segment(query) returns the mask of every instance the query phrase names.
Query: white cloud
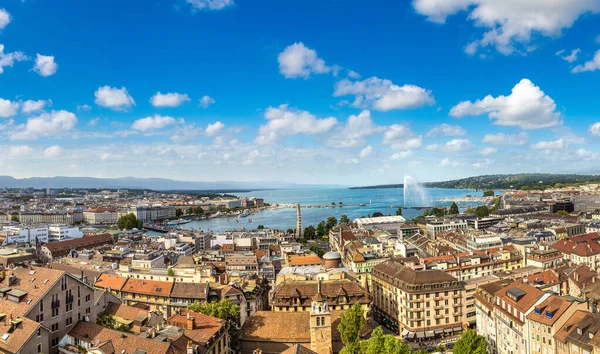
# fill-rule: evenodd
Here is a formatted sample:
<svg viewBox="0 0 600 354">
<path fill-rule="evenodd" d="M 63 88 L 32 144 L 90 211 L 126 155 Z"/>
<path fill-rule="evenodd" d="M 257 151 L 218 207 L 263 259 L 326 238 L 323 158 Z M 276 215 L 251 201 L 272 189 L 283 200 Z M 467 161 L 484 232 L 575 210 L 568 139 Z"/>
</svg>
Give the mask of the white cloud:
<svg viewBox="0 0 600 354">
<path fill-rule="evenodd" d="M 46 77 L 50 76 L 56 73 L 58 66 L 55 61 L 54 56 L 48 56 L 37 54 L 34 66 L 33 71 L 37 73 L 41 76 Z"/>
<path fill-rule="evenodd" d="M 88 127 L 89 126 L 93 127 L 97 125 L 100 120 L 100 118 L 95 118 L 91 119 L 88 123 Z"/>
<path fill-rule="evenodd" d="M 360 152 L 359 157 L 361 158 L 365 158 L 372 154 L 373 149 L 371 145 L 364 147 Z"/>
<path fill-rule="evenodd" d="M 577 60 L 578 56 L 578 55 L 581 51 L 578 47 L 577 49 L 573 49 L 569 55 L 563 55 L 565 52 L 565 50 L 561 50 L 556 53 L 556 55 L 560 57 L 562 59 L 570 63 L 572 63 Z"/>
<path fill-rule="evenodd" d="M 372 121 L 370 112 L 368 110 L 364 110 L 357 115 L 351 115 L 348 119 L 345 125 L 333 132 L 327 142 L 327 146 L 338 147 L 355 147 L 365 145 L 365 138 L 368 136 L 383 132 L 387 128 L 383 127 L 377 126 Z"/>
<path fill-rule="evenodd" d="M 95 103 L 100 106 L 114 110 L 118 111 L 127 109 L 132 106 L 135 106 L 135 101 L 129 94 L 125 86 L 120 89 L 107 86 L 104 86 L 97 89 L 95 93 Z"/>
<path fill-rule="evenodd" d="M 216 135 L 225 128 L 225 126 L 222 122 L 218 121 L 214 122 L 216 123 L 208 124 L 205 130 L 205 134 L 208 136 L 214 136 Z"/>
<path fill-rule="evenodd" d="M 44 151 L 44 157 L 47 158 L 54 158 L 59 156 L 63 153 L 64 149 L 61 147 L 57 145 L 56 145 L 48 147 Z"/>
<path fill-rule="evenodd" d="M 600 138 L 600 122 L 596 122 L 590 126 L 588 130 L 591 134 L 595 136 L 599 136 Z"/>
<path fill-rule="evenodd" d="M 495 47 L 498 52 L 506 55 L 522 48 L 527 52 L 535 49 L 532 39 L 540 35 L 546 37 L 557 37 L 561 35 L 563 30 L 571 27 L 579 17 L 589 12 L 596 13 L 600 10 L 600 3 L 596 0 L 531 0 L 527 1 L 513 0 L 413 0 L 413 5 L 417 13 L 427 16 L 430 21 L 444 23 L 447 17 L 463 11 L 468 12 L 468 20 L 473 21 L 474 26 L 485 30 L 481 38 L 469 43 L 466 47 L 465 51 L 470 54 L 476 53 L 479 49 L 487 47 Z"/>
<path fill-rule="evenodd" d="M 426 135 L 427 137 L 448 136 L 462 136 L 466 135 L 466 130 L 461 127 L 457 125 L 452 125 L 444 123 L 433 127 Z"/>
<path fill-rule="evenodd" d="M 591 71 L 592 72 L 600 69 L 600 50 L 598 50 L 595 54 L 592 60 L 588 61 L 583 64 L 575 66 L 571 71 L 573 72 L 571 73 L 578 73 Z"/>
<path fill-rule="evenodd" d="M 19 103 L 17 102 L 13 102 L 9 100 L 0 98 L 0 117 L 5 118 L 11 117 L 17 114 L 19 109 Z"/>
<path fill-rule="evenodd" d="M 19 146 L 10 146 L 8 153 L 9 157 L 25 157 L 29 156 L 33 153 L 33 149 L 30 147 L 26 145 L 23 145 Z"/>
<path fill-rule="evenodd" d="M 207 95 L 204 95 L 200 100 L 200 104 L 203 108 L 207 108 L 208 107 L 216 102 L 215 99 Z"/>
<path fill-rule="evenodd" d="M 191 100 L 187 94 L 174 93 L 170 93 L 162 94 L 161 92 L 157 92 L 154 96 L 151 97 L 150 102 L 154 107 L 177 107 Z"/>
<path fill-rule="evenodd" d="M 11 17 L 9 13 L 3 8 L 0 8 L 0 30 L 3 30 L 11 21 Z"/>
<path fill-rule="evenodd" d="M 391 80 L 381 79 L 376 77 L 372 77 L 361 81 L 352 81 L 346 78 L 336 82 L 335 87 L 334 96 L 337 97 L 351 95 L 356 97 L 352 105 L 356 107 L 366 107 L 370 106 L 374 109 L 382 111 L 387 111 L 397 109 L 411 109 L 434 104 L 435 100 L 431 91 L 414 85 L 407 85 L 399 86 L 394 84 Z"/>
<path fill-rule="evenodd" d="M 26 124 L 18 127 L 21 131 L 14 132 L 11 137 L 12 140 L 34 140 L 43 137 L 54 137 L 63 135 L 74 128 L 77 123 L 77 118 L 75 114 L 64 110 L 56 111 L 44 112 L 35 117 L 29 118 Z"/>
<path fill-rule="evenodd" d="M 528 79 L 522 79 L 518 84 L 514 86 L 509 96 L 504 96 L 492 97 L 490 94 L 483 99 L 474 102 L 468 101 L 461 102 L 450 110 L 450 115 L 454 117 L 473 116 L 487 114 L 494 124 L 502 126 L 518 126 L 524 129 L 537 129 L 553 127 L 562 124 L 560 117 L 560 113 L 556 109 L 556 105 L 553 99 L 546 95 L 540 88 L 536 86 Z"/>
<path fill-rule="evenodd" d="M 176 120 L 172 117 L 168 116 L 161 116 L 156 114 L 152 117 L 147 117 L 136 120 L 132 125 L 132 129 L 145 132 L 146 131 L 154 130 L 163 128 L 167 126 L 175 124 Z"/>
<path fill-rule="evenodd" d="M 403 124 L 394 124 L 388 128 L 388 130 L 384 133 L 382 142 L 383 144 L 391 146 L 391 148 L 399 150 L 408 150 L 417 149 L 421 147 L 423 142 L 422 136 L 415 134 L 407 125 Z"/>
<path fill-rule="evenodd" d="M 485 161 L 481 162 L 474 163 L 473 166 L 473 167 L 478 168 L 485 168 L 490 167 L 493 163 L 494 161 L 490 159 L 485 159 Z"/>
<path fill-rule="evenodd" d="M 578 156 L 584 159 L 594 159 L 598 157 L 598 153 L 592 152 L 581 148 L 577 150 L 576 151 L 577 156 Z"/>
<path fill-rule="evenodd" d="M 77 111 L 89 111 L 93 108 L 92 107 L 86 104 L 81 105 L 77 106 Z"/>
<path fill-rule="evenodd" d="M 354 71 L 350 70 L 349 69 L 347 76 L 354 79 L 358 79 L 360 78 L 360 74 Z"/>
<path fill-rule="evenodd" d="M 490 134 L 486 134 L 481 142 L 487 143 L 493 145 L 524 145 L 529 140 L 529 136 L 526 132 L 522 132 L 517 134 L 508 134 L 500 133 Z"/>
<path fill-rule="evenodd" d="M 392 155 L 391 158 L 393 160 L 405 159 L 412 156 L 412 152 L 411 150 L 407 150 L 405 151 L 401 151 Z"/>
<path fill-rule="evenodd" d="M 28 60 L 28 57 L 22 52 L 16 52 L 4 53 L 4 45 L 0 43 L 0 74 L 4 73 L 4 67 L 12 67 L 16 61 L 17 62 Z"/>
<path fill-rule="evenodd" d="M 427 145 L 426 148 L 427 151 L 438 151 L 440 147 L 440 145 L 438 144 L 429 144 L 431 145 Z"/>
<path fill-rule="evenodd" d="M 233 0 L 186 0 L 194 9 L 201 10 L 221 10 L 235 5 Z"/>
<path fill-rule="evenodd" d="M 464 163 L 459 161 L 451 160 L 448 158 L 443 158 L 439 165 L 441 167 L 457 167 L 464 166 Z"/>
<path fill-rule="evenodd" d="M 563 138 L 553 141 L 542 141 L 534 144 L 530 147 L 533 149 L 543 150 L 548 149 L 552 150 L 555 149 L 563 149 L 567 147 L 567 141 Z"/>
<path fill-rule="evenodd" d="M 175 134 L 170 138 L 175 142 L 179 143 L 188 141 L 193 139 L 202 134 L 203 131 L 201 127 L 197 127 L 193 124 L 181 126 L 177 128 Z"/>
<path fill-rule="evenodd" d="M 281 74 L 288 78 L 296 78 L 300 77 L 307 78 L 312 74 L 320 74 L 329 73 L 332 69 L 326 65 L 323 59 L 319 58 L 315 50 L 307 47 L 300 41 L 289 46 L 282 52 L 278 55 L 279 69 Z"/>
<path fill-rule="evenodd" d="M 481 149 L 479 153 L 482 155 L 490 155 L 494 154 L 498 152 L 498 149 L 494 147 L 486 147 L 482 149 Z"/>
<path fill-rule="evenodd" d="M 445 145 L 444 152 L 455 153 L 465 152 L 471 150 L 473 146 L 471 142 L 467 139 L 454 139 L 450 141 L 448 141 Z"/>
<path fill-rule="evenodd" d="M 36 100 L 38 101 L 31 100 L 27 100 L 22 103 L 21 111 L 26 114 L 42 110 L 43 109 L 48 105 L 49 105 L 53 102 L 50 100 Z"/>
<path fill-rule="evenodd" d="M 292 108 L 290 109 L 287 104 L 283 104 L 278 107 L 268 107 L 264 115 L 268 122 L 267 124 L 260 127 L 258 136 L 256 142 L 260 144 L 268 144 L 276 142 L 280 137 L 298 134 L 305 134 L 312 135 L 324 133 L 329 131 L 338 123 L 336 118 L 332 117 L 320 119 L 308 112 Z"/>
</svg>

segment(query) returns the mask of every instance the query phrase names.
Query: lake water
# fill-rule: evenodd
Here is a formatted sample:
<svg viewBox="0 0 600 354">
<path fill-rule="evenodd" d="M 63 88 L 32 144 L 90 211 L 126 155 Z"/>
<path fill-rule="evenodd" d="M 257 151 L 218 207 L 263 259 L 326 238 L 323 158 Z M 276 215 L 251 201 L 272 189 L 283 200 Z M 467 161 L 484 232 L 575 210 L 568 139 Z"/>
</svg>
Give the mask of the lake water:
<svg viewBox="0 0 600 354">
<path fill-rule="evenodd" d="M 341 215 L 346 214 L 351 220 L 363 216 L 367 216 L 376 212 L 395 215 L 396 209 L 404 205 L 404 198 L 403 189 L 394 188 L 378 189 L 356 189 L 341 188 L 337 189 L 297 189 L 257 191 L 246 193 L 235 193 L 241 197 L 253 197 L 264 198 L 265 203 L 270 203 L 310 205 L 326 205 L 330 208 L 302 208 L 303 227 L 316 224 L 330 216 L 334 216 L 339 220 Z M 257 213 L 244 218 L 218 218 L 196 221 L 179 226 L 183 228 L 219 231 L 242 228 L 252 229 L 260 225 L 274 229 L 283 229 L 296 228 L 296 211 L 294 207 L 284 209 L 268 210 Z M 449 206 L 451 202 L 440 202 L 440 200 L 449 197 L 463 197 L 467 195 L 482 196 L 482 191 L 449 189 L 426 189 L 423 199 L 418 193 L 410 193 L 410 198 L 406 201 L 408 206 Z M 422 214 L 424 210 L 404 209 L 403 214 L 404 218 L 411 219 Z M 466 204 L 459 204 L 461 208 L 471 206 Z M 332 202 L 336 203 L 336 208 L 331 207 Z M 339 202 L 344 203 L 342 207 L 337 206 Z M 359 204 L 366 204 L 366 206 L 359 206 Z"/>
</svg>

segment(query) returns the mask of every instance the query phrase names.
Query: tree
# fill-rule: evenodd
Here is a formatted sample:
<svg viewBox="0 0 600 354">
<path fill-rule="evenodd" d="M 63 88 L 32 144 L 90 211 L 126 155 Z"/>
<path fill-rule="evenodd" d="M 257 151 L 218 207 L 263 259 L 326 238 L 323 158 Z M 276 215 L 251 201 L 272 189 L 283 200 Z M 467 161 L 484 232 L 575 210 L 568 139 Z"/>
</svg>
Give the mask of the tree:
<svg viewBox="0 0 600 354">
<path fill-rule="evenodd" d="M 144 226 L 142 221 L 137 219 L 137 218 L 134 214 L 130 213 L 119 218 L 117 225 L 120 230 L 130 230 L 134 228 L 136 228 L 140 229 Z"/>
<path fill-rule="evenodd" d="M 335 216 L 331 216 L 327 218 L 326 223 L 326 228 L 328 234 L 329 230 L 336 226 L 338 222 Z"/>
<path fill-rule="evenodd" d="M 565 210 L 560 210 L 555 213 L 555 214 L 559 215 L 570 216 L 570 214 Z"/>
<path fill-rule="evenodd" d="M 344 345 L 341 354 L 360 354 L 360 334 L 366 323 L 360 303 L 357 302 L 342 314 L 340 318 L 340 323 L 337 328 L 340 334 L 341 339 Z"/>
<path fill-rule="evenodd" d="M 487 190 L 489 191 L 484 191 L 483 196 L 484 197 L 493 197 L 495 194 L 493 190 Z"/>
<path fill-rule="evenodd" d="M 322 237 L 326 235 L 327 234 L 327 230 L 326 225 L 324 221 L 322 221 L 317 225 L 316 232 L 316 233 L 318 237 Z"/>
<path fill-rule="evenodd" d="M 454 202 L 453 202 L 450 207 L 449 212 L 450 215 L 457 215 L 459 214 L 459 210 L 458 205 Z"/>
<path fill-rule="evenodd" d="M 398 216 L 402 216 L 402 208 L 400 207 L 398 207 L 396 211 L 396 215 Z"/>
<path fill-rule="evenodd" d="M 257 228 L 259 230 L 261 230 L 265 228 L 264 225 L 258 225 Z"/>
<path fill-rule="evenodd" d="M 97 324 L 108 328 L 114 328 L 116 323 L 113 317 L 103 312 L 104 313 L 99 314 L 97 320 Z"/>
<path fill-rule="evenodd" d="M 370 338 L 366 340 L 362 340 L 360 343 L 360 349 L 361 353 L 370 354 L 377 354 L 381 353 L 392 354 L 410 354 L 410 347 L 401 340 L 391 335 L 385 335 L 381 326 L 374 329 Z"/>
<path fill-rule="evenodd" d="M 343 206 L 343 202 L 340 201 L 338 204 L 341 208 Z"/>
<path fill-rule="evenodd" d="M 177 218 L 181 217 L 184 213 L 182 209 L 180 208 L 176 208 L 176 216 Z"/>
<path fill-rule="evenodd" d="M 461 337 L 456 343 L 453 349 L 453 354 L 487 354 L 487 350 L 486 341 L 484 337 L 478 336 L 474 330 L 469 330 L 462 333 Z"/>
<path fill-rule="evenodd" d="M 384 215 L 380 212 L 377 212 L 373 213 L 370 217 L 376 218 L 374 217 L 380 217 Z"/>
<path fill-rule="evenodd" d="M 227 298 L 223 298 L 219 302 L 203 303 L 196 302 L 188 307 L 192 311 L 206 315 L 226 320 L 228 324 L 228 331 L 231 342 L 231 348 L 233 352 L 237 353 L 239 348 L 240 315 L 240 307 Z"/>
<path fill-rule="evenodd" d="M 344 215 L 341 215 L 339 222 L 341 224 L 346 225 L 350 224 L 350 220 L 348 216 L 346 214 L 342 214 Z"/>
<path fill-rule="evenodd" d="M 172 277 L 174 276 L 174 272 L 172 268 L 168 268 L 168 276 Z"/>
<path fill-rule="evenodd" d="M 288 229 L 287 229 L 286 233 L 289 234 L 293 234 L 295 233 L 294 229 L 290 229 L 292 228 Z"/>
<path fill-rule="evenodd" d="M 303 237 L 308 240 L 311 240 L 316 238 L 316 231 L 314 227 L 315 226 L 310 225 L 304 229 Z"/>
<path fill-rule="evenodd" d="M 193 209 L 192 207 L 188 207 L 187 209 L 186 207 L 186 214 L 188 215 L 192 215 L 193 213 Z"/>
<path fill-rule="evenodd" d="M 19 222 L 19 216 L 17 215 L 12 215 L 11 217 L 11 221 Z"/>
<path fill-rule="evenodd" d="M 323 256 L 325 252 L 316 245 L 314 245 L 310 247 L 310 250 L 316 254 L 320 257 L 322 257 Z"/>
</svg>

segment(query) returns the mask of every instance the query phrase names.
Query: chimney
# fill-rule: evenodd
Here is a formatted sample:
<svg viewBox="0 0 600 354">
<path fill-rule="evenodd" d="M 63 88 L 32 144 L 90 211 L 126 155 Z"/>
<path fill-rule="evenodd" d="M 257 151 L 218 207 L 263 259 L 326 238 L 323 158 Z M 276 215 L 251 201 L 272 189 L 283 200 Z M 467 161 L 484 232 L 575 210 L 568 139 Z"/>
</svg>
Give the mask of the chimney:
<svg viewBox="0 0 600 354">
<path fill-rule="evenodd" d="M 188 316 L 186 322 L 186 328 L 190 330 L 194 329 L 195 319 L 194 317 L 190 317 L 188 312 Z"/>
</svg>

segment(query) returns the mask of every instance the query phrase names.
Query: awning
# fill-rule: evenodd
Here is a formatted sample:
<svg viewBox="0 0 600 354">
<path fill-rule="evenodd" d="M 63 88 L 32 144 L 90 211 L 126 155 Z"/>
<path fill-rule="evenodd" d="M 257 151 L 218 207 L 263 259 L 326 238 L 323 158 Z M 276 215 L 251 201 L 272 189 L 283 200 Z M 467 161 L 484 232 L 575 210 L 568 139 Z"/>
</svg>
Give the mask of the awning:
<svg viewBox="0 0 600 354">
<path fill-rule="evenodd" d="M 425 333 L 423 332 L 417 332 L 416 336 L 417 336 L 418 339 L 421 339 L 425 337 Z"/>
<path fill-rule="evenodd" d="M 402 334 L 402 336 L 406 336 L 409 332 L 407 329 L 403 329 L 401 336 Z"/>
<path fill-rule="evenodd" d="M 461 327 L 455 327 L 452 329 L 456 332 L 458 332 L 462 331 L 462 328 Z"/>
<path fill-rule="evenodd" d="M 411 339 L 415 337 L 415 333 L 413 332 L 409 332 L 407 336 L 408 339 Z"/>
<path fill-rule="evenodd" d="M 426 337 L 433 338 L 434 336 L 434 331 L 427 331 L 425 332 L 426 336 Z"/>
<path fill-rule="evenodd" d="M 447 333 L 452 333 L 452 329 L 446 328 L 448 329 L 444 329 L 444 332 Z"/>
<path fill-rule="evenodd" d="M 438 335 L 443 334 L 444 331 L 441 329 L 437 329 L 433 332 Z"/>
</svg>

